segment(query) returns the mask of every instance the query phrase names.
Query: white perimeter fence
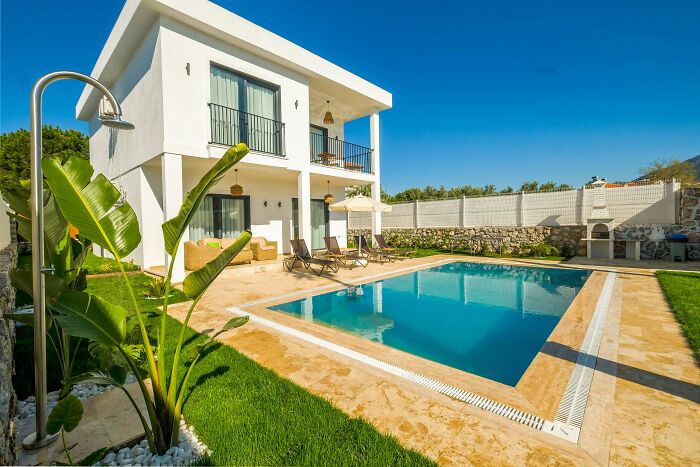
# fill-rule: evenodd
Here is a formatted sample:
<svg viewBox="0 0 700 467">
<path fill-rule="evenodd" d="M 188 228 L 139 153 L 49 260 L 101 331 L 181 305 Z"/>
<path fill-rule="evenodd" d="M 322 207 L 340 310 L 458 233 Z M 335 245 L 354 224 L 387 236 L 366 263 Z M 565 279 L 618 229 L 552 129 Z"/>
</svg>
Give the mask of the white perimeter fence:
<svg viewBox="0 0 700 467">
<path fill-rule="evenodd" d="M 540 226 L 585 225 L 592 209 L 593 188 L 584 188 L 561 191 L 506 194 L 487 196 L 392 204 L 392 211 L 382 214 L 382 228 L 480 227 L 485 226 Z M 637 183 L 606 188 L 608 211 L 617 224 L 676 224 L 680 184 L 674 181 L 651 183 Z M 348 213 L 348 229 L 371 229 L 371 218 L 369 213 Z"/>
</svg>

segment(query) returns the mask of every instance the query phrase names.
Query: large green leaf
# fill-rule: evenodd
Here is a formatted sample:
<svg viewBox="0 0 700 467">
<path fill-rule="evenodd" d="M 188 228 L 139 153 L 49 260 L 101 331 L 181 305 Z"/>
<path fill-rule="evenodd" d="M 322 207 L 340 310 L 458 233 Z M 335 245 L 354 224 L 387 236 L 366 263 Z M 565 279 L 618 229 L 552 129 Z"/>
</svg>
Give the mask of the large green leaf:
<svg viewBox="0 0 700 467">
<path fill-rule="evenodd" d="M 125 257 L 137 247 L 141 240 L 137 218 L 131 206 L 127 202 L 115 208 L 115 204 L 120 197 L 119 190 L 101 173 L 91 180 L 94 170 L 88 161 L 73 156 L 64 165 L 52 158 L 43 158 L 42 165 L 47 182 L 63 214 L 68 222 L 77 228 L 81 236 L 108 250 L 120 258 Z"/>
<path fill-rule="evenodd" d="M 229 169 L 242 159 L 249 151 L 248 147 L 244 143 L 229 148 L 221 159 L 209 170 L 195 187 L 186 196 L 178 214 L 173 218 L 169 220 L 162 225 L 166 251 L 172 256 L 176 251 L 184 233 L 188 226 L 192 218 L 207 194 L 213 186 L 217 184 Z"/>
<path fill-rule="evenodd" d="M 31 210 L 29 201 L 30 191 L 27 187 L 19 186 L 21 187 L 6 188 L 3 194 L 6 202 L 14 214 L 7 213 L 17 220 L 17 231 L 26 241 L 31 241 L 32 236 L 30 214 Z"/>
<path fill-rule="evenodd" d="M 239 316 L 231 319 L 218 331 L 211 336 L 208 336 L 201 344 L 192 345 L 187 348 L 187 355 L 190 362 L 193 362 L 211 343 L 215 342 L 216 337 L 225 332 L 242 326 L 249 321 L 249 316 Z"/>
<path fill-rule="evenodd" d="M 62 428 L 66 432 L 72 432 L 79 424 L 83 415 L 83 406 L 79 399 L 73 395 L 69 395 L 58 402 L 49 415 L 47 421 L 46 429 L 47 433 L 52 435 L 59 432 Z"/>
<path fill-rule="evenodd" d="M 109 346 L 119 345 L 124 342 L 126 333 L 126 318 L 129 312 L 120 306 L 112 304 L 99 297 L 83 292 L 66 292 L 56 301 L 49 301 L 47 305 L 54 314 L 54 318 L 66 332 L 72 335 L 89 339 Z"/>
<path fill-rule="evenodd" d="M 44 236 L 48 263 L 60 269 L 62 261 L 53 261 L 54 256 L 59 255 L 63 252 L 63 261 L 66 261 L 65 246 L 69 237 L 69 229 L 68 224 L 59 209 L 55 199 L 47 189 L 43 191 L 44 216 Z M 27 185 L 6 190 L 6 201 L 14 213 L 9 215 L 18 221 L 18 233 L 27 240 L 31 242 L 31 218 L 30 191 Z"/>
<path fill-rule="evenodd" d="M 195 299 L 201 296 L 209 286 L 231 261 L 245 246 L 249 241 L 251 237 L 251 233 L 246 230 L 232 245 L 225 249 L 214 259 L 209 262 L 201 268 L 191 273 L 184 279 L 183 286 L 184 293 L 191 299 Z"/>
<path fill-rule="evenodd" d="M 46 262 L 54 267 L 56 274 L 61 275 L 67 271 L 71 270 L 72 260 L 73 255 L 70 234 L 70 229 L 66 220 L 63 216 L 54 197 L 47 194 L 44 205 L 44 235 L 46 255 Z"/>
<path fill-rule="evenodd" d="M 11 282 L 14 287 L 24 292 L 33 297 L 33 283 L 32 268 L 26 268 L 24 269 L 15 269 L 10 271 Z M 46 297 L 55 298 L 59 297 L 60 294 L 68 290 L 64 279 L 53 274 L 44 274 L 45 293 Z"/>
<path fill-rule="evenodd" d="M 30 313 L 6 313 L 0 316 L 3 318 L 12 320 L 27 326 L 34 327 L 34 313 L 32 312 Z M 46 318 L 46 329 L 50 329 L 52 324 L 52 316 L 49 314 L 47 314 L 45 320 Z"/>
<path fill-rule="evenodd" d="M 91 371 L 72 377 L 63 383 L 68 386 L 70 386 L 81 383 L 88 383 L 105 386 L 112 385 L 120 387 L 124 385 L 127 376 L 127 372 L 125 368 L 121 366 L 114 366 L 104 369 Z"/>
</svg>

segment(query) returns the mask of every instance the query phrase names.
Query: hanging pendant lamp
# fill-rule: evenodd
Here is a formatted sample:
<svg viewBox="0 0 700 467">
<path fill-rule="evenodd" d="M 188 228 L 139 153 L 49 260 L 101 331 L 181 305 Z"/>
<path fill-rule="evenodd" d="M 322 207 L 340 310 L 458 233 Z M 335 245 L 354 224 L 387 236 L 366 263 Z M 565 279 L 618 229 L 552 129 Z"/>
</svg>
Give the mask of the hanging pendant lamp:
<svg viewBox="0 0 700 467">
<path fill-rule="evenodd" d="M 237 179 L 238 169 L 234 169 L 235 173 L 235 179 L 236 183 L 230 187 L 230 191 L 231 195 L 236 196 L 241 196 L 243 193 L 243 188 L 240 184 L 239 186 Z"/>
<path fill-rule="evenodd" d="M 330 186 L 329 188 L 330 181 L 327 181 L 328 187 L 328 192 L 324 197 L 324 201 L 326 204 L 330 204 L 333 203 L 334 199 L 334 197 L 330 192 Z"/>
<path fill-rule="evenodd" d="M 324 124 L 328 124 L 329 125 L 334 123 L 334 121 L 331 111 L 330 113 L 329 105 L 330 101 L 328 99 L 327 102 L 327 112 L 325 113 L 324 120 L 323 119 Z"/>
</svg>

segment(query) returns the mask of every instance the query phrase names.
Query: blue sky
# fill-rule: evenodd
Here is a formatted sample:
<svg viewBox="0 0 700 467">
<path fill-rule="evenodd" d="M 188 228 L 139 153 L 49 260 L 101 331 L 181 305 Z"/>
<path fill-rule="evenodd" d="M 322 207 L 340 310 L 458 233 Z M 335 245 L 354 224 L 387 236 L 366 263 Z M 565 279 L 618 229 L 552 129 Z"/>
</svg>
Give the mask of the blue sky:
<svg viewBox="0 0 700 467">
<path fill-rule="evenodd" d="M 474 184 L 519 185 L 525 179 L 551 180 L 579 185 L 595 174 L 614 180 L 636 178 L 640 167 L 655 159 L 674 157 L 684 159 L 700 154 L 700 16 L 700 1 L 570 1 L 371 1 L 335 2 L 218 0 L 221 5 L 262 26 L 277 33 L 394 93 L 394 108 L 382 114 L 382 184 L 391 193 L 412 186 Z M 28 95 L 33 81 L 45 72 L 66 68 L 89 73 L 123 4 L 119 1 L 72 0 L 68 3 L 40 0 L 30 2 L 4 1 L 1 5 L 1 46 L 0 121 L 2 132 L 28 126 Z M 74 109 L 81 87 L 76 83 L 58 83 L 45 93 L 45 123 L 85 130 L 87 125 L 74 119 Z M 368 144 L 368 120 L 349 123 L 345 139 L 362 144 Z"/>
</svg>

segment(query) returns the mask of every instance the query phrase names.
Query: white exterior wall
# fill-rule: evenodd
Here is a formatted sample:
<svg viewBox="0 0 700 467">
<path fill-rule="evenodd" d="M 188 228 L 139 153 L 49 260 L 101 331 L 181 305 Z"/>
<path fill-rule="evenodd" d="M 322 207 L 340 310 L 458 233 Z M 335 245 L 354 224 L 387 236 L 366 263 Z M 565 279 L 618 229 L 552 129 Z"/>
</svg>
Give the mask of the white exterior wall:
<svg viewBox="0 0 700 467">
<path fill-rule="evenodd" d="M 380 182 L 378 174 L 367 174 L 310 164 L 309 123 L 326 127 L 331 138 L 344 139 L 344 121 L 372 114 L 391 107 L 391 95 L 368 82 L 208 2 L 194 4 L 167 0 L 148 2 L 128 0 L 91 74 L 109 86 L 121 103 L 124 119 L 134 124 L 136 130 L 115 132 L 99 124 L 94 91 L 86 86 L 75 111 L 80 118 L 89 120 L 91 161 L 97 172 L 103 173 L 127 192 L 127 199 L 136 212 L 144 241 L 128 258 L 147 268 L 165 264 L 161 227 L 167 202 L 173 207 L 181 197 L 164 197 L 164 188 L 172 194 L 171 186 L 165 188 L 162 160 L 164 154 L 183 157 L 182 194 L 186 193 L 225 151 L 225 147 L 210 144 L 210 68 L 212 64 L 279 86 L 280 119 L 284 124 L 284 158 L 251 152 L 240 165 L 239 182 L 250 197 L 252 234 L 278 241 L 280 252 L 288 252 L 292 229 L 291 199 L 298 196 L 298 173 L 305 173 L 310 180 L 310 197 L 320 199 L 328 192 L 325 180 L 329 179 L 336 202 L 343 199 L 345 186 Z M 346 245 L 347 218 L 345 214 L 331 212 L 328 233 L 338 237 L 342 247 Z M 336 123 L 326 126 L 322 121 L 326 108 L 318 109 L 318 97 L 327 93 Z M 227 193 L 234 177 L 232 171 L 212 193 Z M 310 109 L 310 85 L 314 91 L 314 108 Z M 334 92 L 343 103 L 335 104 Z M 191 164 L 192 160 L 201 161 L 201 165 Z M 378 153 L 374 164 L 378 172 Z M 162 3 L 160 10 L 152 9 Z"/>
<path fill-rule="evenodd" d="M 286 160 L 253 153 L 246 157 L 246 161 L 298 169 L 309 164 L 309 93 L 307 81 L 298 74 L 203 34 L 173 20 L 165 19 L 161 21 L 163 41 L 164 109 L 165 130 L 164 141 L 165 151 L 199 157 L 208 157 L 210 153 L 208 146 L 210 138 L 210 117 L 208 103 L 210 103 L 210 65 L 214 64 L 230 70 L 254 77 L 280 87 L 280 117 L 285 126 L 285 150 Z M 190 76 L 186 72 L 186 63 L 190 63 Z"/>
<path fill-rule="evenodd" d="M 103 173 L 110 179 L 144 163 L 163 152 L 163 143 L 164 127 L 162 118 L 163 106 L 161 56 L 161 40 L 158 25 L 153 24 L 121 75 L 109 86 L 119 101 L 122 108 L 124 119 L 136 125 L 134 130 L 116 132 L 100 124 L 97 118 L 98 112 L 94 111 L 89 123 L 91 161 L 97 172 Z"/>
<path fill-rule="evenodd" d="M 253 236 L 262 236 L 269 240 L 278 242 L 278 253 L 288 253 L 291 249 L 290 241 L 293 237 L 292 198 L 298 197 L 296 176 L 275 174 L 266 176 L 258 173 L 251 174 L 247 171 L 240 170 L 238 176 L 238 182 L 243 188 L 243 196 L 250 196 L 251 229 Z M 341 247 L 346 247 L 347 219 L 344 212 L 330 212 L 329 223 L 330 236 L 337 236 Z M 187 164 L 183 176 L 184 192 L 190 191 L 196 184 L 209 166 L 203 165 L 199 170 Z M 230 186 L 235 183 L 235 174 L 230 172 L 209 192 L 213 194 L 229 194 Z M 310 192 L 312 199 L 322 199 L 328 191 L 326 184 L 312 183 Z M 337 201 L 344 199 L 344 186 L 331 186 L 331 192 Z M 263 204 L 267 200 L 267 207 Z"/>
</svg>

